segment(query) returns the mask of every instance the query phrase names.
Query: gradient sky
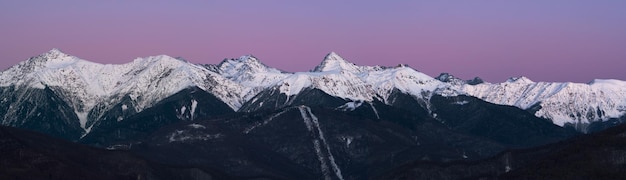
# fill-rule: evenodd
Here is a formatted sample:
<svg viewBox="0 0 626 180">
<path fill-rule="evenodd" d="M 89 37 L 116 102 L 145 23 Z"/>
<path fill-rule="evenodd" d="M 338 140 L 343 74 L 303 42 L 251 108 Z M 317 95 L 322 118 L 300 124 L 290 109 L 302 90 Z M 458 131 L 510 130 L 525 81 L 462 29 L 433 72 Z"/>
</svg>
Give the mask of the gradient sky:
<svg viewBox="0 0 626 180">
<path fill-rule="evenodd" d="M 486 0 L 463 1 L 439 0 L 424 1 L 418 0 L 377 1 L 373 0 L 347 1 L 318 0 L 314 1 L 281 1 L 277 0 L 223 1 L 188 0 L 184 1 L 158 0 L 116 0 L 98 1 L 72 0 L 6 0 L 0 2 L 0 68 L 4 69 L 28 58 L 55 48 L 87 60 L 102 63 L 126 63 L 137 57 L 164 54 L 183 57 L 194 63 L 215 64 L 225 59 L 252 53 L 267 65 L 289 71 L 307 71 L 317 65 L 329 51 L 334 51 L 358 65 L 379 65 L 392 66 L 403 63 L 432 76 L 446 71 L 465 79 L 477 76 L 492 82 L 501 82 L 510 77 L 524 75 L 536 81 L 563 81 L 586 82 L 598 78 L 610 78 L 626 80 L 626 0 L 520 0 L 516 1 Z"/>
</svg>

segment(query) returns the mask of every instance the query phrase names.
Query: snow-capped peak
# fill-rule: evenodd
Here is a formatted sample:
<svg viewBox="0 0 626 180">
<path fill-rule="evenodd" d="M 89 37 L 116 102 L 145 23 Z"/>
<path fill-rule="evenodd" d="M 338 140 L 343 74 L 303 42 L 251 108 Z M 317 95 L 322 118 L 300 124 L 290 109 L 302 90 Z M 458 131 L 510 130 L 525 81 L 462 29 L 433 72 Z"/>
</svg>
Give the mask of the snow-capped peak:
<svg viewBox="0 0 626 180">
<path fill-rule="evenodd" d="M 618 118 L 626 114 L 626 82 L 618 80 L 595 80 L 587 84 L 566 82 L 567 83 L 534 82 L 525 77 L 519 77 L 517 78 L 512 78 L 503 83 L 494 84 L 486 83 L 475 85 L 463 85 L 462 90 L 468 94 L 496 104 L 516 106 L 522 109 L 539 108 L 534 110 L 536 116 L 551 119 L 554 124 L 562 126 L 566 124 L 587 124 L 612 118 Z"/>
<path fill-rule="evenodd" d="M 70 55 L 66 53 L 65 53 L 59 49 L 55 48 L 52 49 L 37 56 L 30 58 L 29 61 L 37 60 L 38 61 L 52 60 L 57 59 L 61 59 L 69 57 L 74 57 Z"/>
<path fill-rule="evenodd" d="M 78 62 L 82 60 L 74 56 L 67 54 L 56 48 L 53 48 L 53 49 L 38 56 L 33 57 L 22 63 L 22 65 L 32 66 L 30 67 L 34 69 L 33 70 L 41 68 L 59 68 L 67 66 Z"/>
<path fill-rule="evenodd" d="M 222 74 L 228 77 L 236 76 L 242 73 L 257 73 L 272 72 L 279 73 L 282 71 L 270 67 L 266 65 L 261 62 L 255 57 L 251 55 L 245 55 L 238 58 L 224 59 L 218 66 Z"/>
<path fill-rule="evenodd" d="M 442 82 L 445 82 L 457 85 L 462 85 L 467 83 L 463 80 L 451 74 L 447 73 L 441 73 L 438 77 L 434 78 Z"/>
<path fill-rule="evenodd" d="M 69 55 L 63 52 L 59 49 L 58 48 L 54 48 L 45 53 L 44 54 L 59 56 L 60 55 L 67 56 Z"/>
<path fill-rule="evenodd" d="M 440 80 L 438 81 L 444 82 L 455 85 L 463 85 L 467 84 L 471 85 L 475 85 L 480 84 L 485 82 L 480 78 L 479 77 L 475 77 L 472 79 L 468 80 L 464 80 L 457 77 L 451 74 L 447 73 L 443 72 L 445 73 L 442 73 L 434 79 Z"/>
<path fill-rule="evenodd" d="M 524 76 L 519 76 L 521 77 L 513 77 L 509 78 L 506 82 L 511 83 L 518 83 L 527 84 L 534 83 L 534 81 L 533 81 L 528 78 Z"/>
<path fill-rule="evenodd" d="M 335 52 L 331 52 L 326 55 L 324 59 L 321 63 L 320 65 L 316 66 L 313 72 L 317 72 L 336 71 L 340 71 L 344 70 L 353 72 L 357 72 L 359 68 L 359 67 L 352 63 L 346 60 Z"/>
<path fill-rule="evenodd" d="M 268 87 L 275 84 L 286 77 L 290 74 L 274 68 L 267 66 L 261 62 L 255 57 L 251 55 L 247 55 L 234 59 L 226 59 L 221 62 L 214 71 L 221 75 L 223 77 L 243 87 L 238 92 L 242 102 L 247 101 L 259 92 Z M 237 107 L 233 109 L 240 108 Z"/>
<path fill-rule="evenodd" d="M 144 57 L 139 57 L 134 60 L 133 63 L 137 65 L 138 64 L 148 64 L 157 63 L 170 64 L 174 65 L 173 64 L 179 65 L 177 64 L 189 64 L 189 62 L 185 60 L 180 58 L 176 58 L 166 55 L 159 55 L 155 56 L 151 56 L 143 58 Z"/>
</svg>

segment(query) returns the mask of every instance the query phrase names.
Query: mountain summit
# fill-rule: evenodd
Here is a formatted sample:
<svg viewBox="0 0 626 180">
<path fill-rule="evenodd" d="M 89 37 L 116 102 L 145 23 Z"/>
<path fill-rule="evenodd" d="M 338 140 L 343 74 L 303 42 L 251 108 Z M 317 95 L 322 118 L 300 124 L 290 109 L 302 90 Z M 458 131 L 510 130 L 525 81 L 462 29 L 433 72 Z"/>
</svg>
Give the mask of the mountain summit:
<svg viewBox="0 0 626 180">
<path fill-rule="evenodd" d="M 315 67 L 313 71 L 314 72 L 319 72 L 336 71 L 340 71 L 344 70 L 353 72 L 358 71 L 358 66 L 346 60 L 338 54 L 334 52 L 329 52 L 325 57 L 321 64 Z"/>
<path fill-rule="evenodd" d="M 533 81 L 528 78 L 524 76 L 519 76 L 521 77 L 513 77 L 509 78 L 506 82 L 513 83 L 520 83 L 525 84 L 534 83 L 534 81 Z"/>
</svg>

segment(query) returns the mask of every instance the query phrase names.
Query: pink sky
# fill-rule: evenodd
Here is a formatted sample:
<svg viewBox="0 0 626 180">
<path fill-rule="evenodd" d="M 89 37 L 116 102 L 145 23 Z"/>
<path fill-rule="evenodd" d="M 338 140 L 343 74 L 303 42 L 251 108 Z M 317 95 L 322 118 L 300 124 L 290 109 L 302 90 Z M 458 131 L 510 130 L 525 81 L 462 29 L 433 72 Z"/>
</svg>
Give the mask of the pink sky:
<svg viewBox="0 0 626 180">
<path fill-rule="evenodd" d="M 33 0 L 29 1 L 0 1 L 0 68 L 5 69 L 28 58 L 55 48 L 87 60 L 102 63 L 126 63 L 137 57 L 164 54 L 183 57 L 193 63 L 216 64 L 225 59 L 252 53 L 267 65 L 289 71 L 307 71 L 317 65 L 327 52 L 334 51 L 358 65 L 379 65 L 392 66 L 402 63 L 433 76 L 446 71 L 467 80 L 477 75 L 491 82 L 499 82 L 513 76 L 526 76 L 536 81 L 563 81 L 586 82 L 598 78 L 626 79 L 626 1 L 551 0 L 503 1 L 490 0 L 470 1 L 331 1 L 327 0 L 302 2 L 271 0 L 265 1 L 236 1 L 220 2 L 195 0 L 189 1 L 108 1 L 98 2 L 74 0 L 47 1 Z"/>
</svg>

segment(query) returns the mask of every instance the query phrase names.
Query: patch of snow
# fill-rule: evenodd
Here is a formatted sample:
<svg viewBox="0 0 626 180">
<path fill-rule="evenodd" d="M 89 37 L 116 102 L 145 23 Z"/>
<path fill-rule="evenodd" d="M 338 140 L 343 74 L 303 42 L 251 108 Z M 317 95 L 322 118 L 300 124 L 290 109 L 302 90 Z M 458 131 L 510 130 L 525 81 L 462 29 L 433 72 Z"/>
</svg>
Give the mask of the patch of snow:
<svg viewBox="0 0 626 180">
<path fill-rule="evenodd" d="M 290 76 L 282 81 L 280 86 L 279 87 L 280 92 L 288 96 L 292 96 L 297 94 L 306 88 L 312 86 L 311 77 L 306 74 L 308 73 L 297 73 L 295 74 Z"/>
<path fill-rule="evenodd" d="M 325 180 L 331 180 L 330 171 L 326 161 L 325 162 L 324 156 L 322 152 L 320 143 L 318 139 L 314 139 L 313 142 L 315 151 L 319 161 L 320 161 L 320 168 L 325 178 Z"/>
<path fill-rule="evenodd" d="M 453 104 L 458 105 L 464 105 L 470 103 L 467 101 L 459 101 L 457 102 L 453 102 Z"/>
<path fill-rule="evenodd" d="M 375 114 L 378 120 L 379 118 L 380 120 L 380 118 L 379 114 L 377 110 L 372 103 L 369 103 L 370 106 Z"/>
<path fill-rule="evenodd" d="M 220 138 L 224 136 L 220 133 L 216 134 L 200 134 L 200 135 L 188 133 L 185 131 L 181 130 L 177 130 L 168 136 L 169 143 L 170 142 L 178 142 L 197 141 L 205 141 Z"/>
<path fill-rule="evenodd" d="M 79 121 L 81 128 L 85 129 L 85 130 L 87 129 L 86 126 L 88 119 L 88 117 L 89 113 L 87 112 L 75 112 L 79 120 Z M 89 133 L 88 131 L 85 133 Z"/>
<path fill-rule="evenodd" d="M 195 113 L 198 103 L 196 100 L 191 100 L 191 110 L 190 112 L 192 121 L 194 119 Z"/>
<path fill-rule="evenodd" d="M 288 108 L 280 112 L 273 115 L 266 120 L 262 122 L 258 122 L 253 125 L 253 126 L 246 128 L 243 132 L 243 133 L 248 134 L 253 130 L 258 127 L 263 126 L 270 123 L 274 118 L 278 117 L 292 109 L 294 108 Z"/>
<path fill-rule="evenodd" d="M 353 111 L 357 108 L 361 106 L 363 103 L 362 101 L 358 101 L 356 102 L 348 102 L 345 104 L 337 108 L 336 109 L 344 111 Z"/>
<path fill-rule="evenodd" d="M 193 128 L 196 129 L 205 129 L 207 128 L 203 125 L 195 123 L 191 123 L 193 124 L 189 124 L 188 126 Z"/>
<path fill-rule="evenodd" d="M 309 108 L 305 106 L 299 106 L 299 109 L 301 116 L 302 117 L 305 124 L 308 130 L 311 131 L 313 130 L 313 128 L 311 120 L 307 114 L 306 108 Z"/>
<path fill-rule="evenodd" d="M 310 108 L 306 106 L 300 106 L 299 109 L 301 113 L 302 117 L 305 121 L 305 124 L 307 124 L 307 128 L 311 131 L 312 131 L 314 127 L 317 131 L 318 138 L 314 140 L 316 151 L 321 151 L 320 145 L 318 141 L 318 139 L 321 140 L 323 146 L 325 146 L 326 153 L 330 163 L 336 176 L 341 180 L 343 180 L 342 174 L 340 169 L 338 165 L 336 164 L 335 159 L 326 140 L 326 139 L 320 125 L 319 120 L 316 116 L 312 113 Z M 318 152 L 318 158 L 323 153 L 319 152 Z M 325 165 L 325 162 L 322 162 L 323 165 Z M 319 159 L 323 160 L 323 158 Z M 308 123 L 306 122 L 309 121 Z"/>
<path fill-rule="evenodd" d="M 86 131 L 81 135 L 80 139 L 81 139 L 88 135 L 91 130 L 93 126 L 94 125 L 90 126 L 84 130 Z"/>
<path fill-rule="evenodd" d="M 182 116 L 186 113 L 187 107 L 186 106 L 182 106 L 180 110 L 180 116 Z"/>
<path fill-rule="evenodd" d="M 508 155 L 506 158 L 505 156 L 505 172 L 510 172 L 512 169 L 510 163 Z"/>
<path fill-rule="evenodd" d="M 350 136 L 342 136 L 340 137 L 342 141 L 345 141 L 346 147 L 347 148 L 349 148 L 352 143 L 354 139 L 354 137 Z"/>
</svg>

